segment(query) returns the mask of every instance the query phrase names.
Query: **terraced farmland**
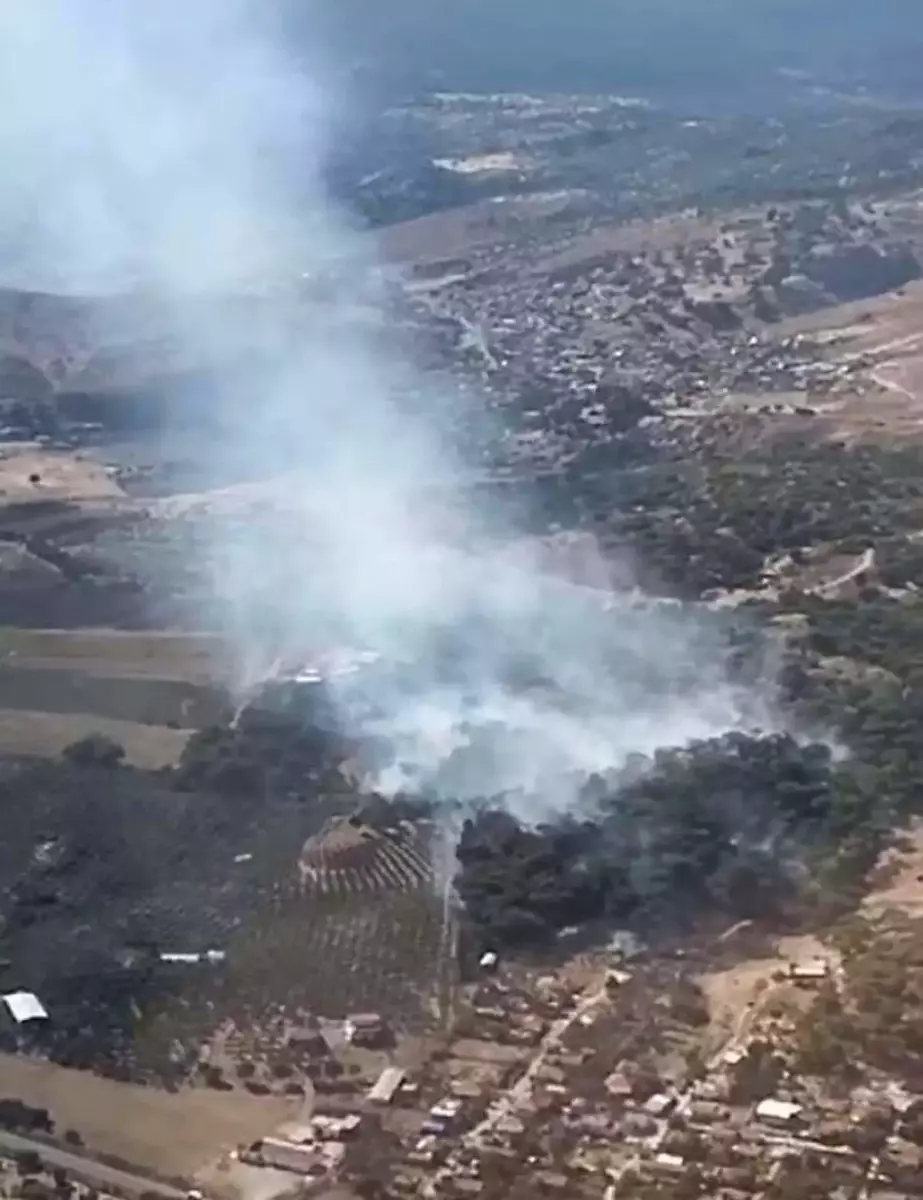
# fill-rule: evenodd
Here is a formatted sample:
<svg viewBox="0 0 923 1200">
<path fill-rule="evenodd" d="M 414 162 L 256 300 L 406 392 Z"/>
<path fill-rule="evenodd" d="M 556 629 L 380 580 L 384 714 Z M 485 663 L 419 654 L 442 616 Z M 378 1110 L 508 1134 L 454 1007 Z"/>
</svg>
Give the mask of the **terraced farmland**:
<svg viewBox="0 0 923 1200">
<path fill-rule="evenodd" d="M 404 822 L 392 829 L 382 830 L 361 822 L 358 818 L 334 818 L 319 834 L 306 843 L 299 861 L 299 876 L 306 895 L 346 895 L 392 890 L 413 892 L 434 881 L 429 841 L 431 837 L 431 827 Z"/>
<path fill-rule="evenodd" d="M 454 966 L 446 961 L 447 936 L 445 907 L 434 883 L 430 845 L 434 831 L 429 824 L 404 822 L 392 829 L 378 829 L 349 818 L 333 818 L 302 850 L 294 886 L 281 887 L 272 908 L 234 941 L 232 971 L 249 980 L 263 980 L 264 997 L 252 996 L 257 1006 L 287 997 L 286 1007 L 335 1019 L 360 1010 L 378 1011 L 403 1028 L 418 1028 L 433 1018 L 436 997 Z"/>
</svg>

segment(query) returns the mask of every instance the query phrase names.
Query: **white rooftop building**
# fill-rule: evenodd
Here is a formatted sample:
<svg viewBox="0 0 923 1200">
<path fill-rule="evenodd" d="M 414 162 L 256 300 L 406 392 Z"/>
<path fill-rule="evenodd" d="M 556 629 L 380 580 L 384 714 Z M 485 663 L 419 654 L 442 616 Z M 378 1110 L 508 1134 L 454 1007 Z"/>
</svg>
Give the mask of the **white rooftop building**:
<svg viewBox="0 0 923 1200">
<path fill-rule="evenodd" d="M 789 964 L 789 973 L 792 979 L 799 981 L 818 981 L 826 979 L 830 972 L 830 962 L 820 957 L 805 962 Z"/>
<path fill-rule="evenodd" d="M 803 1105 L 771 1098 L 763 1100 L 757 1104 L 755 1111 L 756 1118 L 782 1123 L 789 1123 L 796 1119 L 803 1111 Z"/>
<path fill-rule="evenodd" d="M 13 1019 L 19 1024 L 34 1020 L 44 1020 L 48 1019 L 49 1014 L 35 994 L 27 991 L 17 991 L 2 995 L 2 1000 Z"/>
</svg>

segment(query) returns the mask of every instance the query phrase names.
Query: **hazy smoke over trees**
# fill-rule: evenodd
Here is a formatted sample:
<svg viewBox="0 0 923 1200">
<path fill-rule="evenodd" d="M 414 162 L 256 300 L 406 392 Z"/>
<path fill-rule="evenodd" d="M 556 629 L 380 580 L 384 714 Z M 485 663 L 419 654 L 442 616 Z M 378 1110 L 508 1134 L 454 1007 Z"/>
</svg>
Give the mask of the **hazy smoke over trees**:
<svg viewBox="0 0 923 1200">
<path fill-rule="evenodd" d="M 568 794 L 573 774 L 618 765 L 629 755 L 751 724 L 753 700 L 728 682 L 722 638 L 686 609 L 627 606 L 604 611 L 601 602 L 544 581 L 527 557 L 514 560 L 483 532 L 489 523 L 463 499 L 464 467 L 436 422 L 409 414 L 401 395 L 413 371 L 389 348 L 387 322 L 371 244 L 326 199 L 322 180 L 325 146 L 337 104 L 320 55 L 296 63 L 273 33 L 270 5 L 234 0 L 5 0 L 0 9 L 0 282 L 33 288 L 138 293 L 154 300 L 192 356 L 235 365 L 221 377 L 222 434 L 201 451 L 246 466 L 249 478 L 270 482 L 253 496 L 252 514 L 209 521 L 216 601 L 207 615 L 234 635 L 244 675 L 258 675 L 279 655 L 305 653 L 335 642 L 375 650 L 398 668 L 343 687 L 343 713 L 389 736 L 394 759 L 381 778 L 464 796 L 522 788 L 551 805 Z M 335 269 L 338 286 L 319 303 L 295 301 L 303 280 Z M 241 339 L 250 347 L 244 367 L 238 353 Z"/>
</svg>

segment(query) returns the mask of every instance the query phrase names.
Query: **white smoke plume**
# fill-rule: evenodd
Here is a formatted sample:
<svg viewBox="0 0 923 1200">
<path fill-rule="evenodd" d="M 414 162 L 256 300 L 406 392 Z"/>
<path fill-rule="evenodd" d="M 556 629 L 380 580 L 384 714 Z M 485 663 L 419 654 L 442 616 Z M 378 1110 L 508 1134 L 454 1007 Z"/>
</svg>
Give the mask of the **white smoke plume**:
<svg viewBox="0 0 923 1200">
<path fill-rule="evenodd" d="M 623 603 L 605 608 L 599 598 L 547 580 L 529 554 L 511 555 L 487 535 L 490 518 L 465 500 L 465 469 L 432 413 L 452 409 L 443 395 L 421 404 L 427 385 L 391 345 L 385 291 L 369 235 L 358 233 L 325 193 L 322 165 L 337 112 L 335 89 L 316 46 L 309 64 L 286 49 L 263 0 L 2 0 L 0 15 L 0 284 L 36 289 L 143 296 L 193 358 L 237 363 L 240 344 L 249 346 L 248 367 L 221 375 L 220 430 L 202 450 L 204 464 L 244 469 L 252 485 L 245 511 L 205 520 L 215 599 L 206 616 L 232 635 L 243 685 L 337 644 L 380 654 L 376 669 L 335 687 L 343 718 L 387 737 L 394 755 L 376 768 L 381 786 L 422 788 L 461 798 L 504 792 L 520 815 L 534 817 L 567 802 L 583 773 L 620 766 L 630 755 L 767 722 L 766 713 L 728 682 L 725 646 L 689 610 Z M 312 304 L 295 300 L 304 285 L 335 275 L 337 284 Z"/>
<path fill-rule="evenodd" d="M 155 4 L 99 0 L 12 0 L 0 7 L 0 86 L 4 102 L 0 116 L 0 147 L 5 165 L 0 201 L 3 234 L 3 273 L 7 284 L 78 292 L 123 291 L 135 286 L 173 293 L 238 286 L 258 274 L 288 264 L 300 238 L 319 244 L 331 225 L 311 230 L 312 210 L 295 215 L 271 170 L 277 150 L 287 147 L 310 160 L 323 152 L 319 89 L 277 55 L 252 18 L 258 8 L 241 0 L 163 0 Z"/>
</svg>

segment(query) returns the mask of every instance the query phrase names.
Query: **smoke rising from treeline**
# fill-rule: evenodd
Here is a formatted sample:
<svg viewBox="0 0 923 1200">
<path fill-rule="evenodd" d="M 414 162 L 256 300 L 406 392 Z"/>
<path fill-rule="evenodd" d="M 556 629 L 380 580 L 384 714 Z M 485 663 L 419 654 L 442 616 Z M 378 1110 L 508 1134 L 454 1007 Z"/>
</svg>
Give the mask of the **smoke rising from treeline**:
<svg viewBox="0 0 923 1200">
<path fill-rule="evenodd" d="M 334 689 L 344 718 L 380 735 L 391 749 L 373 772 L 381 786 L 431 789 L 445 796 L 514 793 L 519 811 L 534 816 L 575 795 L 578 775 L 621 765 L 628 756 L 766 720 L 751 695 L 731 685 L 722 638 L 687 609 L 603 604 L 601 599 L 549 581 L 527 554 L 511 555 L 464 495 L 465 470 L 442 422 L 425 414 L 452 412 L 452 397 L 407 405 L 408 387 L 427 387 L 389 343 L 386 295 L 370 243 L 329 201 L 323 185 L 324 156 L 337 113 L 336 90 L 316 48 L 309 66 L 288 53 L 272 27 L 271 7 L 239 0 L 6 0 L 0 8 L 0 275 L 5 284 L 73 292 L 134 292 L 154 300 L 171 333 L 192 357 L 218 364 L 219 430 L 200 446 L 204 464 L 220 457 L 266 483 L 246 516 L 216 513 L 205 523 L 215 599 L 202 618 L 229 631 L 238 650 L 241 685 L 335 643 L 377 651 L 386 665 Z M 303 293 L 334 275 L 336 284 L 310 300 Z"/>
</svg>

